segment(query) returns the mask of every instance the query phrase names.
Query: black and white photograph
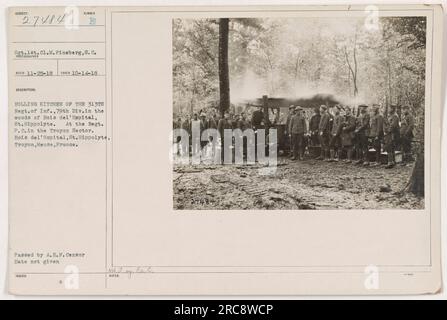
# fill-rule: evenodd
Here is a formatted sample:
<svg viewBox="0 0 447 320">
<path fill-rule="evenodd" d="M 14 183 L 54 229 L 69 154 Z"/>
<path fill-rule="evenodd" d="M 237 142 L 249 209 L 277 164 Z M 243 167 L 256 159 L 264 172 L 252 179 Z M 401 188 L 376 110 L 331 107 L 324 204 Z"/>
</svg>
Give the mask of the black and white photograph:
<svg viewBox="0 0 447 320">
<path fill-rule="evenodd" d="M 426 99 L 426 17 L 412 16 L 379 17 L 372 12 L 370 16 L 348 17 L 297 17 L 172 19 L 173 132 L 172 147 L 173 169 L 173 202 L 175 210 L 273 210 L 402 209 L 413 210 L 424 209 L 424 148 Z"/>
</svg>

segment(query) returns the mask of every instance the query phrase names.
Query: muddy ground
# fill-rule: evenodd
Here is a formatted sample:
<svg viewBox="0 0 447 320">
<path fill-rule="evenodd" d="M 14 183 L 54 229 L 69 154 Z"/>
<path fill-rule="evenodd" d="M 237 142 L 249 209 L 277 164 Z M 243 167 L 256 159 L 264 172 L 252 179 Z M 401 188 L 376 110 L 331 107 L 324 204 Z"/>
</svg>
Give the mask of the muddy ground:
<svg viewBox="0 0 447 320">
<path fill-rule="evenodd" d="M 260 209 L 277 210 L 306 209 L 424 209 L 424 200 L 407 193 L 399 192 L 405 188 L 411 174 L 413 166 L 409 165 L 403 167 L 399 165 L 391 169 L 387 169 L 383 166 L 377 167 L 365 167 L 341 162 L 336 163 L 313 160 L 297 161 L 282 158 L 278 160 L 277 173 L 269 174 L 260 165 L 246 166 L 231 165 L 213 166 L 208 165 L 188 166 L 178 166 L 174 168 L 174 209 L 233 210 L 247 210 Z"/>
</svg>

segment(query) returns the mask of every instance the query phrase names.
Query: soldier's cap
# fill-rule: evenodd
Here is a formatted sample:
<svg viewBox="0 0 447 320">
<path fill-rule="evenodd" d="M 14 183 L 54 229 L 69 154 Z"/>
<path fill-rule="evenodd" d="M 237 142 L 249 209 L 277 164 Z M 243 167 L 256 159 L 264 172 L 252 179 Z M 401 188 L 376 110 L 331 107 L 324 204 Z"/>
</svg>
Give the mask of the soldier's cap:
<svg viewBox="0 0 447 320">
<path fill-rule="evenodd" d="M 289 110 L 295 109 L 296 108 L 292 105 L 290 105 L 289 108 Z"/>
<path fill-rule="evenodd" d="M 358 106 L 360 107 L 358 108 L 368 108 L 368 105 L 362 104 Z"/>
<path fill-rule="evenodd" d="M 295 107 L 295 109 L 296 111 L 301 110 L 302 110 L 302 107 L 300 106 L 299 106 Z"/>
<path fill-rule="evenodd" d="M 327 106 L 326 105 L 322 105 L 319 107 L 325 110 L 327 110 Z"/>
</svg>

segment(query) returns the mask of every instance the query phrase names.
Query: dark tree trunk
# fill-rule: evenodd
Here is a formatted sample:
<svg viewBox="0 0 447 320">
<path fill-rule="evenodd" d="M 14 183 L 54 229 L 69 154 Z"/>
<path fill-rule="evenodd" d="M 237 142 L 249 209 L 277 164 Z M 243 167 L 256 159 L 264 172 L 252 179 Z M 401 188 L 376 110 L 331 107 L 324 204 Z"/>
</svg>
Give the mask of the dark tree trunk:
<svg viewBox="0 0 447 320">
<path fill-rule="evenodd" d="M 424 153 L 422 152 L 418 152 L 415 164 L 412 175 L 411 175 L 408 187 L 408 191 L 418 196 L 424 196 L 424 188 L 425 184 L 424 177 Z"/>
<path fill-rule="evenodd" d="M 219 80 L 220 102 L 220 112 L 222 115 L 229 109 L 230 105 L 230 91 L 229 76 L 228 53 L 229 31 L 229 18 L 220 18 L 219 21 L 219 55 L 218 59 L 219 65 Z"/>
</svg>

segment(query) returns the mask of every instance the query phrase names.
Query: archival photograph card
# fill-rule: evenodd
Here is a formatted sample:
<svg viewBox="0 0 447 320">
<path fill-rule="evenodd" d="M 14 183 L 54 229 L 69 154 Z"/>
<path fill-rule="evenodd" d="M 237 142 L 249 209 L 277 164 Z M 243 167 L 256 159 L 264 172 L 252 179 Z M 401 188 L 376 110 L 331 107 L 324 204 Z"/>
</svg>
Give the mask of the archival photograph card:
<svg viewBox="0 0 447 320">
<path fill-rule="evenodd" d="M 133 7 L 14 7 L 9 9 L 8 33 L 9 75 L 9 292 L 18 295 L 324 295 L 434 294 L 441 291 L 440 199 L 443 11 L 440 5 L 339 6 Z"/>
</svg>

